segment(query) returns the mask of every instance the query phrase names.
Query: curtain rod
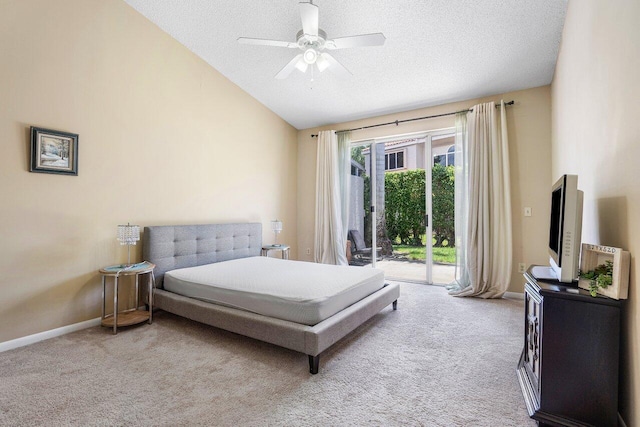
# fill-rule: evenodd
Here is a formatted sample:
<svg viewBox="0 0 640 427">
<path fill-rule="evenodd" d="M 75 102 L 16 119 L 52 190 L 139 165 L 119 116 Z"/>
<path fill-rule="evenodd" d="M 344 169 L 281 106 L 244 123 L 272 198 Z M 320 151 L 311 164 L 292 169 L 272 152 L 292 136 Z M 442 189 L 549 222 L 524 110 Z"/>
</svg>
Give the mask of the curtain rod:
<svg viewBox="0 0 640 427">
<path fill-rule="evenodd" d="M 426 116 L 416 118 L 401 120 L 395 120 L 395 121 L 377 124 L 350 129 L 336 131 L 336 133 L 340 133 L 360 130 L 395 124 L 397 126 L 402 123 L 421 120 L 440 117 L 448 116 L 460 113 L 469 112 L 473 111 L 473 108 L 467 109 L 458 111 L 440 114 L 436 115 Z M 516 102 L 512 100 L 508 102 L 505 102 L 505 106 L 512 105 Z M 319 134 L 312 134 L 311 137 L 317 137 Z M 500 107 L 500 104 L 496 104 L 496 108 Z"/>
</svg>

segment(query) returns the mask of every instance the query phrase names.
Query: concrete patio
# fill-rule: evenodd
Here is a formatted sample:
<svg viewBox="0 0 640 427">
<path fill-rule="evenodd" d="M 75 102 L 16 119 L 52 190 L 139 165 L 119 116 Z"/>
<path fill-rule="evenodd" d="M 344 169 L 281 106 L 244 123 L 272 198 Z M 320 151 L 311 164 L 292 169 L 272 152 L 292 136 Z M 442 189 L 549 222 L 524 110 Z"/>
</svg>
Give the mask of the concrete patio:
<svg viewBox="0 0 640 427">
<path fill-rule="evenodd" d="M 384 258 L 376 262 L 376 267 L 385 271 L 385 278 L 392 279 L 405 280 L 415 282 L 426 283 L 426 262 L 403 260 L 388 258 Z M 452 282 L 455 277 L 455 266 L 448 264 L 433 264 L 432 271 L 432 278 L 433 284 L 442 285 L 446 285 Z M 359 263 L 356 265 L 370 266 L 370 262 L 365 261 L 364 263 Z"/>
</svg>

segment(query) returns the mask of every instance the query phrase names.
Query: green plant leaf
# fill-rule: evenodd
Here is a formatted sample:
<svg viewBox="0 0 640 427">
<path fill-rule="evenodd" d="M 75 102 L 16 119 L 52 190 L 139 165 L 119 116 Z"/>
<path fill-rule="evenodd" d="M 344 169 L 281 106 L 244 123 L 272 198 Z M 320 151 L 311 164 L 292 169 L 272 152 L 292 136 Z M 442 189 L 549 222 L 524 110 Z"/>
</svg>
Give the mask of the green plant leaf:
<svg viewBox="0 0 640 427">
<path fill-rule="evenodd" d="M 586 280 L 589 280 L 589 289 L 590 293 L 593 297 L 597 296 L 597 290 L 600 288 L 606 288 L 612 284 L 613 266 L 613 261 L 607 260 L 604 264 L 600 264 L 593 269 L 585 272 L 580 272 L 579 277 Z"/>
</svg>

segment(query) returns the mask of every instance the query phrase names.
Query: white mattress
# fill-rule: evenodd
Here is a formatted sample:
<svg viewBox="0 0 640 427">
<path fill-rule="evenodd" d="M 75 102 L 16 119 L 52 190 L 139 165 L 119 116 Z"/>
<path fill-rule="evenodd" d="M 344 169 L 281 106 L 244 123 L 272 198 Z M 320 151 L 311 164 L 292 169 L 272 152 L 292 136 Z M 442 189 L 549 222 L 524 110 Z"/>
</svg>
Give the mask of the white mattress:
<svg viewBox="0 0 640 427">
<path fill-rule="evenodd" d="M 164 289 L 185 296 L 302 324 L 314 325 L 384 287 L 384 274 L 382 270 L 363 267 L 338 266 L 265 257 L 249 257 L 228 261 L 169 271 L 164 275 Z"/>
</svg>

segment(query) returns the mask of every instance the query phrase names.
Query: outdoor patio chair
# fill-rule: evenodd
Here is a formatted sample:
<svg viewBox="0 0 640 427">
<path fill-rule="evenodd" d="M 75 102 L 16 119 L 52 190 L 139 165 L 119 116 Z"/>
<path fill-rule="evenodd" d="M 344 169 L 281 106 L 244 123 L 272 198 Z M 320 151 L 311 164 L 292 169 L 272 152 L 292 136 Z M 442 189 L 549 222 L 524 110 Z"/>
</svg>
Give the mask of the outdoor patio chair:
<svg viewBox="0 0 640 427">
<path fill-rule="evenodd" d="M 372 248 L 366 246 L 364 239 L 358 230 L 349 230 L 348 235 L 352 243 L 351 248 L 351 253 L 354 257 L 367 258 L 372 258 Z M 378 255 L 382 248 L 378 247 L 376 251 Z"/>
</svg>

